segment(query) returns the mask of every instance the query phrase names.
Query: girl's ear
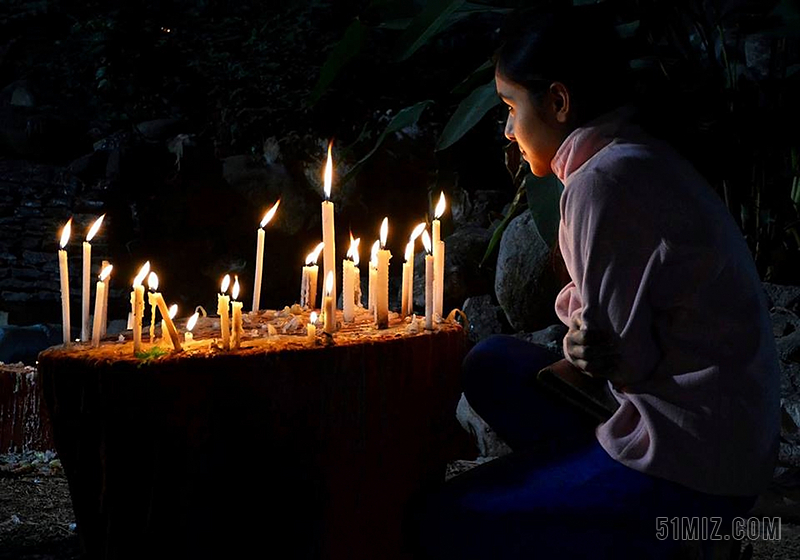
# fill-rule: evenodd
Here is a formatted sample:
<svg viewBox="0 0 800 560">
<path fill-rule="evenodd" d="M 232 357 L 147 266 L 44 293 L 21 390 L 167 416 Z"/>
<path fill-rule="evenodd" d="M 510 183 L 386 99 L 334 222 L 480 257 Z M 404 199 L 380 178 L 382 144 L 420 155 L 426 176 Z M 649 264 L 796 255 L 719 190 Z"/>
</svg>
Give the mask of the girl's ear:
<svg viewBox="0 0 800 560">
<path fill-rule="evenodd" d="M 566 124 L 574 119 L 574 110 L 571 104 L 571 96 L 567 87 L 562 82 L 553 82 L 549 88 L 549 92 L 552 110 L 552 114 L 558 124 Z"/>
</svg>

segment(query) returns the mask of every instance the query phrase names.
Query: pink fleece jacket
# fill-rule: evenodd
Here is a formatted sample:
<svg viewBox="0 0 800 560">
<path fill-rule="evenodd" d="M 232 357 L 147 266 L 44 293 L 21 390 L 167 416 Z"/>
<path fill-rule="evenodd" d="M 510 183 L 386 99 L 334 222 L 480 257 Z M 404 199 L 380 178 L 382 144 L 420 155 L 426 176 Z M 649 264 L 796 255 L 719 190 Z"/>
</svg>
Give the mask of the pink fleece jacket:
<svg viewBox="0 0 800 560">
<path fill-rule="evenodd" d="M 613 458 L 634 469 L 708 493 L 726 495 L 757 495 L 771 480 L 779 446 L 779 364 L 763 288 L 743 236 L 717 194 L 685 159 L 629 122 L 630 111 L 622 108 L 572 132 L 564 141 L 550 165 L 565 187 L 560 202 L 561 214 L 559 244 L 571 279 L 556 299 L 556 313 L 567 326 L 577 314 L 587 326 L 612 334 L 621 352 L 620 374 L 626 386 L 613 392 L 621 407 L 595 431 L 600 444 Z"/>
</svg>

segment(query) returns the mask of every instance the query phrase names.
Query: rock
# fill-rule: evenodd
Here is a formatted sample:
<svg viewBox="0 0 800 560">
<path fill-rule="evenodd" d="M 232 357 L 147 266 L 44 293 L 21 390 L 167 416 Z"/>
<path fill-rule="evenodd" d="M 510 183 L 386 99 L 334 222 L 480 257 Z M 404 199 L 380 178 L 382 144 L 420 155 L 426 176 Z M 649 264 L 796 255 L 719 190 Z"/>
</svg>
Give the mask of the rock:
<svg viewBox="0 0 800 560">
<path fill-rule="evenodd" d="M 800 318 L 794 313 L 785 308 L 776 306 L 772 308 L 771 317 L 774 337 L 779 338 L 786 336 L 797 330 L 800 330 Z"/>
<path fill-rule="evenodd" d="M 485 295 L 468 298 L 465 302 L 462 309 L 468 318 L 469 324 L 468 336 L 471 341 L 476 343 L 492 335 L 503 333 L 508 328 L 502 308 L 494 302 L 491 295 Z"/>
<path fill-rule="evenodd" d="M 247 155 L 229 156 L 223 160 L 223 179 L 255 208 L 261 208 L 265 211 L 271 207 L 277 199 L 281 199 L 280 211 L 276 213 L 274 220 L 269 228 L 276 228 L 290 235 L 296 234 L 306 225 L 306 221 L 313 216 L 301 193 L 296 189 L 286 168 L 281 164 L 266 165 Z"/>
<path fill-rule="evenodd" d="M 563 339 L 568 331 L 567 327 L 562 323 L 558 323 L 541 330 L 529 333 L 519 333 L 515 336 L 521 339 L 543 347 L 563 357 Z"/>
<path fill-rule="evenodd" d="M 140 134 L 147 140 L 166 140 L 171 137 L 176 135 L 182 125 L 182 121 L 178 119 L 167 118 L 165 119 L 159 119 L 142 122 L 135 126 L 136 131 Z"/>
<path fill-rule="evenodd" d="M 477 190 L 471 195 L 463 189 L 458 189 L 453 193 L 452 202 L 452 213 L 454 226 L 458 228 L 470 225 L 488 228 L 491 224 L 495 216 L 499 214 L 503 207 L 507 202 L 509 196 L 507 192 L 496 190 Z"/>
<path fill-rule="evenodd" d="M 497 299 L 513 329 L 517 331 L 531 331 L 539 329 L 551 322 L 553 314 L 553 300 L 550 288 L 552 281 L 551 252 L 539 234 L 532 216 L 529 212 L 525 212 L 512 220 L 503 234 L 500 244 L 494 285 Z"/>
<path fill-rule="evenodd" d="M 25 80 L 17 80 L 5 87 L 0 93 L 0 104 L 31 108 L 36 106 L 36 97 L 30 84 Z"/>
<path fill-rule="evenodd" d="M 499 457 L 511 453 L 511 448 L 501 439 L 497 435 L 494 431 L 472 408 L 469 404 L 464 394 L 462 394 L 456 410 L 456 417 L 461 426 L 472 436 L 478 448 L 480 456 L 485 457 Z"/>
<path fill-rule="evenodd" d="M 62 341 L 60 326 L 46 325 L 23 326 L 7 325 L 0 328 L 0 362 L 10 363 L 21 362 L 31 365 L 35 363 L 39 352 Z"/>
<path fill-rule="evenodd" d="M 771 309 L 776 308 L 782 308 L 790 310 L 796 314 L 800 313 L 800 286 L 782 285 L 764 282 L 762 284 L 766 294 L 768 307 Z"/>
<path fill-rule="evenodd" d="M 462 303 L 470 296 L 488 293 L 492 288 L 492 273 L 490 269 L 479 267 L 491 235 L 488 229 L 472 226 L 459 229 L 446 238 L 445 263 L 444 310 L 445 314 Z M 424 310 L 425 300 L 425 277 L 424 252 L 420 252 L 415 256 L 414 275 L 414 307 L 418 310 Z"/>
</svg>

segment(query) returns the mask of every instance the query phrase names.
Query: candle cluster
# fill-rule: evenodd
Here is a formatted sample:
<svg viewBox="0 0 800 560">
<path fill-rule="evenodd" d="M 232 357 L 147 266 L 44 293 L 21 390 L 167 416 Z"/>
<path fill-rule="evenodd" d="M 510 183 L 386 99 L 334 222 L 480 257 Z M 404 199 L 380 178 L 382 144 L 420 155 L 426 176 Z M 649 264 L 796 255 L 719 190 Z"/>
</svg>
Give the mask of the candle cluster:
<svg viewBox="0 0 800 560">
<path fill-rule="evenodd" d="M 323 255 L 324 284 L 320 312 L 320 318 L 324 333 L 332 336 L 339 327 L 336 316 L 337 289 L 334 204 L 330 199 L 333 179 L 332 142 L 328 146 L 324 177 L 324 199 L 322 203 L 322 241 L 308 255 L 302 270 L 300 307 L 312 311 L 306 330 L 309 342 L 315 343 L 317 320 L 318 258 Z M 425 253 L 425 327 L 430 330 L 443 317 L 443 292 L 445 243 L 441 238 L 441 218 L 445 210 L 446 201 L 443 192 L 434 210 L 431 223 L 432 237 L 428 233 L 426 223 L 420 223 L 413 230 L 404 251 L 400 314 L 404 318 L 414 314 L 414 261 L 416 240 L 421 237 Z M 147 261 L 134 278 L 130 299 L 131 309 L 128 326 L 132 331 L 134 353 L 142 352 L 142 332 L 144 316 L 144 280 L 148 280 L 150 312 L 149 343 L 154 344 L 156 340 L 156 313 L 161 314 L 161 340 L 169 340 L 175 352 L 183 350 L 180 337 L 173 321 L 177 313 L 177 304 L 168 308 L 159 288 L 158 276 Z M 94 321 L 90 334 L 89 319 L 91 241 L 98 232 L 105 216 L 98 218 L 89 230 L 83 243 L 81 339 L 97 346 L 106 329 L 109 279 L 113 266 L 104 261 L 96 286 Z M 376 329 L 384 329 L 389 327 L 389 266 L 392 255 L 388 247 L 389 220 L 386 216 L 380 224 L 379 235 L 370 250 L 367 308 L 373 317 Z M 217 300 L 220 338 L 219 345 L 224 350 L 235 350 L 241 347 L 244 332 L 240 281 L 236 275 L 232 285 L 230 273 L 223 278 Z M 342 323 L 354 323 L 357 309 L 362 309 L 359 258 L 360 238 L 354 238 L 351 232 L 349 247 L 342 265 Z M 70 343 L 69 281 L 66 246 L 70 237 L 72 218 L 62 228 L 58 254 L 60 275 L 64 344 Z M 275 217 L 280 203 L 279 199 L 265 214 L 257 230 L 252 314 L 260 310 L 265 248 L 265 227 Z M 197 311 L 187 322 L 184 343 L 193 342 L 192 330 L 200 317 Z"/>
</svg>

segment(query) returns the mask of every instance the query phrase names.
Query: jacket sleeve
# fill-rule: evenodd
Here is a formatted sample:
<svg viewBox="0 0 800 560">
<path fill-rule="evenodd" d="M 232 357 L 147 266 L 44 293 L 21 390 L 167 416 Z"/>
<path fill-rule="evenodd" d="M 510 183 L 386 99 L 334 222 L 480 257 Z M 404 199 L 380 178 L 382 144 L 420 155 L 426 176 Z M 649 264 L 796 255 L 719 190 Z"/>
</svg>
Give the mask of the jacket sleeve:
<svg viewBox="0 0 800 560">
<path fill-rule="evenodd" d="M 597 329 L 611 336 L 621 353 L 620 369 L 617 373 L 624 383 L 629 384 L 648 378 L 660 359 L 661 353 L 654 329 L 654 311 L 651 302 L 651 287 L 663 261 L 665 247 L 658 229 L 656 217 L 650 214 L 648 201 L 638 196 L 635 185 L 626 184 L 600 172 L 574 174 L 562 199 L 562 227 L 567 230 L 560 237 L 566 264 L 573 281 L 562 290 L 556 302 L 556 312 L 565 324 L 577 313 L 588 329 Z"/>
</svg>

